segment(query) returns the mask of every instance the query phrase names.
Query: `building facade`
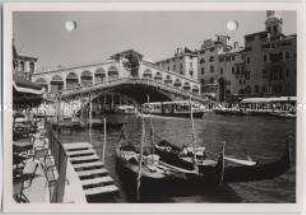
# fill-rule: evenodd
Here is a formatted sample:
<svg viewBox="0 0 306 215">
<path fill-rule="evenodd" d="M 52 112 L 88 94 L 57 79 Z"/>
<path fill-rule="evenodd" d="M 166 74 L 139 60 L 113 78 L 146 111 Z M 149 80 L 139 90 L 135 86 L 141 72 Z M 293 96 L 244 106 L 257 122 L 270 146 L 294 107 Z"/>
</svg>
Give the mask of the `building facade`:
<svg viewBox="0 0 306 215">
<path fill-rule="evenodd" d="M 265 24 L 265 31 L 250 34 L 245 36 L 245 47 L 244 52 L 245 56 L 246 76 L 245 75 L 246 83 L 244 94 L 252 96 L 295 96 L 297 87 L 296 82 L 296 41 L 297 35 L 284 35 L 282 29 L 283 21 L 279 14 L 273 11 L 267 11 L 267 18 Z"/>
<path fill-rule="evenodd" d="M 177 74 L 191 79 L 198 80 L 198 57 L 196 53 L 185 47 L 183 48 L 178 48 L 175 52 L 174 57 L 172 57 L 155 62 L 156 65 L 160 68 L 164 70 L 172 72 Z"/>
<path fill-rule="evenodd" d="M 199 74 L 198 78 L 200 81 L 202 87 L 202 91 L 205 95 L 218 100 L 224 100 L 226 95 L 237 94 L 239 90 L 235 84 L 238 82 L 234 79 L 236 74 L 236 66 L 239 74 L 242 69 L 240 64 L 243 62 L 240 55 L 241 48 L 238 43 L 230 44 L 230 37 L 226 35 L 216 35 L 215 39 L 208 39 L 204 41 L 197 53 L 199 60 L 198 66 Z"/>
<path fill-rule="evenodd" d="M 37 65 L 37 60 L 39 60 L 35 57 L 32 57 L 18 54 L 16 49 L 14 45 L 13 47 L 13 73 L 14 77 L 21 79 L 30 80 L 32 79 L 32 76 L 36 69 Z"/>
<path fill-rule="evenodd" d="M 205 40 L 199 50 L 197 50 L 199 78 L 201 85 L 203 95 L 212 97 L 219 101 L 225 101 L 232 102 L 237 99 L 247 97 L 296 96 L 296 55 L 296 41 L 297 37 L 296 34 L 292 35 L 284 35 L 282 31 L 283 23 L 281 16 L 276 11 L 266 11 L 265 31 L 249 34 L 244 37 L 245 43 L 243 48 L 236 43 L 230 43 L 230 38 L 225 35 L 219 35 L 214 39 Z"/>
</svg>

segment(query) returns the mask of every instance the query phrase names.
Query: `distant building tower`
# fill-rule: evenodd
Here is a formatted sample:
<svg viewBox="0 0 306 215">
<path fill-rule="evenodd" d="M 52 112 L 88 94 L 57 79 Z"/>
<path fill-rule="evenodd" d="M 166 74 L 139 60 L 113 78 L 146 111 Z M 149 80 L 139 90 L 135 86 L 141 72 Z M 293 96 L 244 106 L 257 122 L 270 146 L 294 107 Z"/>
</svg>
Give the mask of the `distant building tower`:
<svg viewBox="0 0 306 215">
<path fill-rule="evenodd" d="M 281 37 L 282 33 L 283 21 L 279 13 L 271 10 L 268 10 L 266 13 L 266 18 L 267 18 L 265 22 L 265 29 L 270 35 L 270 39 L 277 39 Z"/>
</svg>

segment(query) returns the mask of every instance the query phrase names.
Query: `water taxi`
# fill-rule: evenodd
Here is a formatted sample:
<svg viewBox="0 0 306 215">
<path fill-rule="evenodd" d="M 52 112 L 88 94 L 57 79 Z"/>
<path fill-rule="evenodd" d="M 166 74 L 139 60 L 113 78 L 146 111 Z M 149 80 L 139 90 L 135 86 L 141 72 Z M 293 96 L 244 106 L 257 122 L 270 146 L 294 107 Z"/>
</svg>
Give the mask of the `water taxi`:
<svg viewBox="0 0 306 215">
<path fill-rule="evenodd" d="M 144 113 L 148 113 L 152 114 L 165 116 L 180 117 L 190 118 L 191 111 L 194 118 L 201 118 L 203 117 L 205 112 L 208 112 L 208 109 L 203 105 L 199 103 L 195 102 L 191 102 L 187 100 L 184 100 L 180 101 L 176 101 L 158 102 L 144 103 L 142 107 Z"/>
<path fill-rule="evenodd" d="M 241 106 L 245 113 L 248 114 L 254 115 L 261 114 L 266 114 L 274 116 L 285 117 L 295 117 L 296 115 L 296 97 L 286 97 L 282 96 L 284 97 L 280 97 L 258 98 L 247 98 L 242 100 L 241 102 Z"/>
</svg>

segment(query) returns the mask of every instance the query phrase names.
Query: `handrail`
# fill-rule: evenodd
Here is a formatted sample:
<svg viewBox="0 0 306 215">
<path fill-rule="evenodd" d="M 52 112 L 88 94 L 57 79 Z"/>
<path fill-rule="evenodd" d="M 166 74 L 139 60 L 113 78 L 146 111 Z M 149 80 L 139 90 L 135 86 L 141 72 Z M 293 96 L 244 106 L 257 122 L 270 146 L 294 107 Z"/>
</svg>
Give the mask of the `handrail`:
<svg viewBox="0 0 306 215">
<path fill-rule="evenodd" d="M 67 155 L 60 139 L 54 130 L 53 130 L 51 122 L 47 122 L 46 125 L 48 136 L 50 143 L 50 145 L 51 153 L 54 158 L 55 165 L 58 173 L 58 177 L 55 190 L 54 193 L 51 197 L 50 201 L 53 202 L 63 202 L 64 200 L 65 189 L 66 177 L 67 159 Z"/>
</svg>

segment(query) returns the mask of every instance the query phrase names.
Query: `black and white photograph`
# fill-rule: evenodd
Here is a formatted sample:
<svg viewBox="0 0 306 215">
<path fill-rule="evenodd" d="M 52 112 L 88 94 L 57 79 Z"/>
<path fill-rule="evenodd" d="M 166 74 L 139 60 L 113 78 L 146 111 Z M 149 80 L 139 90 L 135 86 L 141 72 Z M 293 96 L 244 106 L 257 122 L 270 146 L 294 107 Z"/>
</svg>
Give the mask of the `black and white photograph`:
<svg viewBox="0 0 306 215">
<path fill-rule="evenodd" d="M 298 77 L 304 68 L 298 67 L 299 47 L 298 9 L 287 7 L 275 7 L 223 9 L 174 9 L 106 9 L 86 10 L 80 4 L 77 10 L 65 6 L 48 9 L 48 4 L 33 9 L 22 6 L 20 10 L 11 9 L 11 16 L 9 44 L 9 70 L 4 70 L 6 76 L 11 76 L 11 82 L 6 84 L 10 88 L 11 109 L 3 126 L 11 132 L 5 132 L 7 149 L 10 165 L 6 184 L 10 195 L 6 197 L 11 209 L 19 206 L 60 203 L 72 206 L 91 205 L 109 205 L 114 208 L 129 203 L 133 205 L 145 205 L 155 203 L 182 205 L 189 203 L 193 205 L 220 204 L 246 205 L 283 203 L 289 205 L 300 203 L 298 179 L 298 156 L 300 148 L 298 137 L 299 96 Z"/>
</svg>

